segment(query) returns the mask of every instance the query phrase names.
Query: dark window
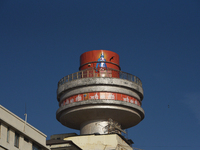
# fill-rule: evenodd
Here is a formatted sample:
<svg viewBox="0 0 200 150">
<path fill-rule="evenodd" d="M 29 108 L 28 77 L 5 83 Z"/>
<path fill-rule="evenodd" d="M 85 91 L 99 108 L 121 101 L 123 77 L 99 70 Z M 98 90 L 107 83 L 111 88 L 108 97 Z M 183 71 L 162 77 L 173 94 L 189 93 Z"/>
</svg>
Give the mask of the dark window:
<svg viewBox="0 0 200 150">
<path fill-rule="evenodd" d="M 0 139 L 1 137 L 1 121 L 0 123 Z"/>
<path fill-rule="evenodd" d="M 10 129 L 11 128 L 7 127 L 7 142 L 9 142 L 10 136 Z"/>
<path fill-rule="evenodd" d="M 20 135 L 19 134 L 15 132 L 15 136 L 14 145 L 15 147 L 19 148 L 19 139 Z"/>
<path fill-rule="evenodd" d="M 28 144 L 29 140 L 27 137 L 26 137 L 24 137 L 24 142 L 25 140 Z"/>
<path fill-rule="evenodd" d="M 32 150 L 41 150 L 39 146 L 33 143 L 32 146 Z"/>
</svg>

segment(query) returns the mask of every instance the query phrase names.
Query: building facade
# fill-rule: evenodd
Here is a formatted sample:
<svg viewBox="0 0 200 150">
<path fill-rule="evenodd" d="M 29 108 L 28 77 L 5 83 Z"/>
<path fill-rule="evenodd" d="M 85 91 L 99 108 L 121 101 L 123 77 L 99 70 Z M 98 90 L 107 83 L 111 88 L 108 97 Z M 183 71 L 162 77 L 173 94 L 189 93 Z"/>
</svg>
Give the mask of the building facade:
<svg viewBox="0 0 200 150">
<path fill-rule="evenodd" d="M 121 135 L 119 134 L 103 134 L 105 135 L 99 134 L 82 135 L 72 134 L 58 134 L 56 135 L 52 135 L 50 140 L 47 140 L 47 144 L 50 148 L 52 150 L 133 150 L 132 145 L 133 144 L 132 140 L 128 140 Z"/>
<path fill-rule="evenodd" d="M 1 105 L 0 106 L 0 150 L 48 150 L 48 148 L 46 145 L 46 135 L 29 124 L 22 119 L 17 116 L 11 112 Z"/>
</svg>

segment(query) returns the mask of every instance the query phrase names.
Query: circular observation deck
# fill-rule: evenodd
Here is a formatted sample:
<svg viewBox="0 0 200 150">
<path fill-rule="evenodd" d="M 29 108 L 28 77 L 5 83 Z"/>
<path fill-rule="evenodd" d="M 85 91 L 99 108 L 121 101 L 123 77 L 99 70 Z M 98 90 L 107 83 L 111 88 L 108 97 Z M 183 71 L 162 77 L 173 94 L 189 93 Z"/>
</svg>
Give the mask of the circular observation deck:
<svg viewBox="0 0 200 150">
<path fill-rule="evenodd" d="M 98 132 L 98 133 L 103 134 L 107 133 L 105 129 L 108 124 L 108 121 L 110 118 L 119 124 L 120 124 L 122 129 L 129 128 L 138 124 L 144 117 L 144 111 L 141 107 L 143 96 L 143 91 L 142 84 L 139 78 L 133 75 L 117 70 L 109 68 L 105 70 L 102 70 L 97 73 L 93 68 L 88 69 L 80 71 L 62 78 L 58 83 L 57 95 L 57 99 L 60 107 L 57 111 L 56 116 L 58 121 L 64 125 L 70 128 L 81 130 L 81 134 L 90 134 Z"/>
</svg>

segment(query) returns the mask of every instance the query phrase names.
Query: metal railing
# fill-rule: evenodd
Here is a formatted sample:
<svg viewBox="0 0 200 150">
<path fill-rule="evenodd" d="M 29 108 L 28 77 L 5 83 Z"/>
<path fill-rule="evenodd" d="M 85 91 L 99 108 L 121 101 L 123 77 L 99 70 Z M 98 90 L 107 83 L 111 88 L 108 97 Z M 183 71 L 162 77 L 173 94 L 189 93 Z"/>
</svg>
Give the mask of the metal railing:
<svg viewBox="0 0 200 150">
<path fill-rule="evenodd" d="M 128 73 L 117 70 L 110 68 L 105 69 L 101 68 L 102 69 L 96 70 L 96 69 L 91 67 L 91 68 L 83 70 L 80 71 L 66 76 L 61 79 L 58 83 L 58 87 L 63 84 L 67 82 L 72 81 L 78 79 L 85 78 L 100 77 L 104 78 L 102 77 L 111 78 L 118 78 L 128 80 L 133 82 L 142 87 L 142 83 L 140 79 L 137 77 Z"/>
</svg>

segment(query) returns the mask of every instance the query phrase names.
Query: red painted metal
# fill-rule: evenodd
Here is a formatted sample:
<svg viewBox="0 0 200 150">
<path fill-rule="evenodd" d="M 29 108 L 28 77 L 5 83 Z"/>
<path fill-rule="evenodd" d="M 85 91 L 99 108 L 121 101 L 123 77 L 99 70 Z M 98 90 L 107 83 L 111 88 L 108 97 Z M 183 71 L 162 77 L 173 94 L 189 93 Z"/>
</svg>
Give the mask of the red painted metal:
<svg viewBox="0 0 200 150">
<path fill-rule="evenodd" d="M 95 68 L 96 71 L 102 70 L 106 70 L 106 68 L 112 68 L 118 70 L 120 70 L 119 59 L 119 55 L 116 53 L 111 51 L 105 50 L 94 50 L 83 53 L 80 57 L 80 65 L 79 70 L 82 70 L 87 69 L 91 67 Z M 104 66 L 101 66 L 102 65 Z"/>
<path fill-rule="evenodd" d="M 133 103 L 139 106 L 141 106 L 141 103 L 135 98 L 131 96 L 125 94 L 109 92 L 91 92 L 89 93 L 83 93 L 71 96 L 65 99 L 60 105 L 63 106 L 67 104 L 81 101 L 88 100 L 96 100 L 105 99 L 124 101 L 129 103 Z"/>
</svg>

